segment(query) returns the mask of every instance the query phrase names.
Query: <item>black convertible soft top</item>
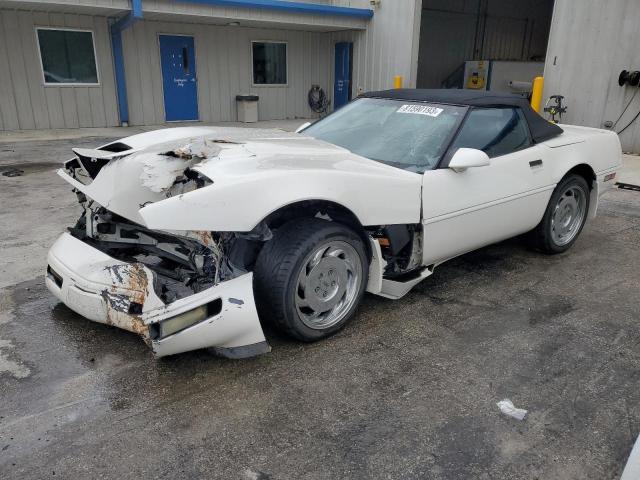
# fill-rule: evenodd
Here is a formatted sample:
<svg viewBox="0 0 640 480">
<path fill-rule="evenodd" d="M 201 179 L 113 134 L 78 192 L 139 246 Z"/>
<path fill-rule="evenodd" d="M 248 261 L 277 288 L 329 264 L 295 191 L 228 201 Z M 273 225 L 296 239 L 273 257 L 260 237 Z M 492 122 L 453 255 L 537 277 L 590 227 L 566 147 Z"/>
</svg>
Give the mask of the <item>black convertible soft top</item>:
<svg viewBox="0 0 640 480">
<path fill-rule="evenodd" d="M 362 94 L 361 97 L 394 99 L 399 100 L 427 102 L 478 107 L 503 107 L 508 106 L 521 108 L 529 125 L 532 138 L 534 142 L 542 142 L 563 133 L 562 129 L 555 124 L 546 120 L 535 112 L 525 98 L 515 94 L 498 94 L 490 92 L 456 89 L 392 89 L 394 90 L 375 91 Z"/>
</svg>

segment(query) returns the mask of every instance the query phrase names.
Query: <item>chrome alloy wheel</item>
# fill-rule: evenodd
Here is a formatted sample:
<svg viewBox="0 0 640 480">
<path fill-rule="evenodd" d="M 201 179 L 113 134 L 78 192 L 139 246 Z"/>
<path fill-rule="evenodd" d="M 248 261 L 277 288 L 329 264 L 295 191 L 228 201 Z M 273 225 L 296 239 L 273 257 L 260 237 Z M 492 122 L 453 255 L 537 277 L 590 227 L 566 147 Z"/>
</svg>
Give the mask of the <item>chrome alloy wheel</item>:
<svg viewBox="0 0 640 480">
<path fill-rule="evenodd" d="M 326 329 L 340 322 L 351 309 L 358 296 L 363 276 L 363 268 L 362 261 L 356 250 L 348 243 L 336 240 L 327 242 L 315 249 L 305 259 L 297 280 L 297 286 L 295 300 L 295 305 L 300 318 L 304 325 L 312 329 Z"/>
<path fill-rule="evenodd" d="M 562 192 L 555 207 L 551 217 L 551 236 L 555 244 L 559 246 L 565 245 L 571 242 L 579 232 L 586 216 L 586 207 L 587 203 L 586 194 L 584 190 L 572 184 Z"/>
</svg>

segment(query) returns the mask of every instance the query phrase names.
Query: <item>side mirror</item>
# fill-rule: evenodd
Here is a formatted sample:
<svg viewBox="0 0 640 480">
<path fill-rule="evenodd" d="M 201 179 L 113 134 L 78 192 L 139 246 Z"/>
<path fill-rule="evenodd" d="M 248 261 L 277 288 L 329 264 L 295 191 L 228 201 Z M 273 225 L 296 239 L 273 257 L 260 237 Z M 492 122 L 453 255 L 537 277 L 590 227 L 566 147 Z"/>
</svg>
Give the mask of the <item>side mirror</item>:
<svg viewBox="0 0 640 480">
<path fill-rule="evenodd" d="M 465 171 L 467 168 L 487 166 L 490 165 L 490 158 L 486 153 L 478 149 L 466 148 L 459 148 L 452 157 L 449 163 L 449 168 L 458 173 Z"/>
<path fill-rule="evenodd" d="M 295 131 L 295 133 L 299 133 L 303 130 L 307 128 L 307 127 L 311 125 L 311 122 L 306 122 L 298 127 Z"/>
</svg>

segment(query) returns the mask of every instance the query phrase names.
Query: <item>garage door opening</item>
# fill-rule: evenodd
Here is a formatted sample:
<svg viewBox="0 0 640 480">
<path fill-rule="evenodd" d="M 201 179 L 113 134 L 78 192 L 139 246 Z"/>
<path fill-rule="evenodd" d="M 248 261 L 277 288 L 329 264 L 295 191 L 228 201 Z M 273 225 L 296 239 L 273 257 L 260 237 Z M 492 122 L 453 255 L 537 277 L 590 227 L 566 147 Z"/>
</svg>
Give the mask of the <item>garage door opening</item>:
<svg viewBox="0 0 640 480">
<path fill-rule="evenodd" d="M 545 57 L 553 9 L 553 0 L 423 0 L 417 82 L 418 88 L 461 88 L 525 94 L 530 92 L 530 85 L 534 77 L 543 74 Z"/>
</svg>

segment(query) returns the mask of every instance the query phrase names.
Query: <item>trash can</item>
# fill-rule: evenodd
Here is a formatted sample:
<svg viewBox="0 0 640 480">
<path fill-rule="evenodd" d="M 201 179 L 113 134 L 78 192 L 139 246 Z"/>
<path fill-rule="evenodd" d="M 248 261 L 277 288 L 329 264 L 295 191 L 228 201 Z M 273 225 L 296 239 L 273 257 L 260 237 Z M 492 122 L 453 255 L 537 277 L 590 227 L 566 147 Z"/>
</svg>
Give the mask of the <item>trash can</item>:
<svg viewBox="0 0 640 480">
<path fill-rule="evenodd" d="M 239 122 L 249 123 L 258 122 L 258 104 L 259 96 L 250 94 L 241 94 L 236 96 L 237 112 L 237 118 Z"/>
</svg>

